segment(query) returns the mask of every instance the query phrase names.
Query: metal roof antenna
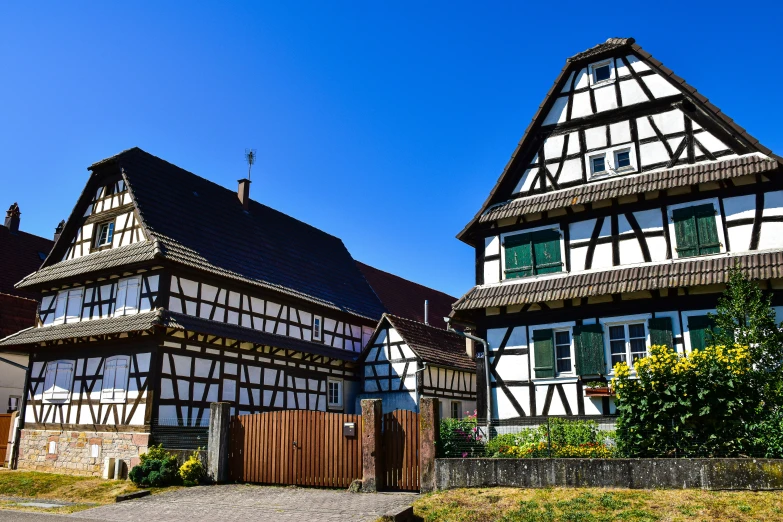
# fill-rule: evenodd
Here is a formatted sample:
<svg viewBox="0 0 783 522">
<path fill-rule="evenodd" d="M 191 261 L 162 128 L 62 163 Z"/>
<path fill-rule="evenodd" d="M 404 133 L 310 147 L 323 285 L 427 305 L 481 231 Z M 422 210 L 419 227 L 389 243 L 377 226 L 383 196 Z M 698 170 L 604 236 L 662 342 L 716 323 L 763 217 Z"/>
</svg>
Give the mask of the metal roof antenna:
<svg viewBox="0 0 783 522">
<path fill-rule="evenodd" d="M 250 180 L 251 174 L 251 170 L 253 165 L 256 161 L 257 157 L 256 149 L 245 149 L 245 158 L 248 164 L 248 174 L 247 179 Z"/>
</svg>

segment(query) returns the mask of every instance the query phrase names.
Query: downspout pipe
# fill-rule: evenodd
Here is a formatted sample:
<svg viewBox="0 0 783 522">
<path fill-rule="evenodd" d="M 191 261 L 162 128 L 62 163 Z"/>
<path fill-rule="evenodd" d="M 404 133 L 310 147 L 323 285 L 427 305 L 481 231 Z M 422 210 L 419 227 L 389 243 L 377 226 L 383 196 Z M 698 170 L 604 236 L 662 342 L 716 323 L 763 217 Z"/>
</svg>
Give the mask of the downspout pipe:
<svg viewBox="0 0 783 522">
<path fill-rule="evenodd" d="M 447 317 L 443 317 L 447 325 L 447 330 L 463 337 L 482 344 L 484 348 L 483 351 L 485 376 L 486 390 L 486 406 L 487 408 L 486 415 L 487 425 L 486 423 L 487 435 L 487 440 L 489 440 L 492 414 L 492 406 L 490 373 L 489 364 L 490 366 L 489 353 L 490 347 L 488 341 L 468 333 L 454 329 L 451 324 L 451 318 Z"/>
</svg>

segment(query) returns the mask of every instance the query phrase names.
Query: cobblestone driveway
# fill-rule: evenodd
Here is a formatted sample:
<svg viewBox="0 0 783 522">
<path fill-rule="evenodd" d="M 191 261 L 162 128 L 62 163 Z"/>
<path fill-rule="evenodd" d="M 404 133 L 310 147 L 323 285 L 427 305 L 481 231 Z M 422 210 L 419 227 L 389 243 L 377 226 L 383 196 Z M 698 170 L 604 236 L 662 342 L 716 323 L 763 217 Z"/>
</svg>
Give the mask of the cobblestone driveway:
<svg viewBox="0 0 783 522">
<path fill-rule="evenodd" d="M 83 511 L 73 515 L 81 519 L 89 519 L 121 522 L 140 521 L 191 521 L 200 520 L 225 521 L 249 521 L 313 522 L 326 521 L 357 522 L 373 521 L 387 512 L 410 505 L 416 497 L 413 493 L 350 494 L 344 491 L 285 487 L 271 487 L 244 485 L 223 485 L 208 487 L 194 487 Z"/>
</svg>

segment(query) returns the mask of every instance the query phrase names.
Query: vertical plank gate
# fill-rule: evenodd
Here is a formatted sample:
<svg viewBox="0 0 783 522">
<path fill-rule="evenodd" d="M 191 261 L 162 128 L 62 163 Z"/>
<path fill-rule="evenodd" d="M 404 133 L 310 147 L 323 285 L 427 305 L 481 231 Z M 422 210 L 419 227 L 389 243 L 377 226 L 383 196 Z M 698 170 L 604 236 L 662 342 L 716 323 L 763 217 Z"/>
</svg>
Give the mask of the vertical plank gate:
<svg viewBox="0 0 783 522">
<path fill-rule="evenodd" d="M 235 416 L 230 423 L 229 475 L 231 480 L 256 483 L 332 487 L 348 487 L 353 480 L 362 478 L 361 438 L 362 434 L 361 416 L 345 414 L 300 410 L 285 410 L 264 413 Z M 349 438 L 343 435 L 343 423 L 355 423 L 355 435 Z"/>
<path fill-rule="evenodd" d="M 392 490 L 419 491 L 420 487 L 419 475 L 419 414 L 415 412 L 406 410 L 395 410 L 382 416 L 382 448 L 385 489 Z"/>
<path fill-rule="evenodd" d="M 6 461 L 8 446 L 10 436 L 11 420 L 13 414 L 0 414 L 0 466 L 4 466 Z"/>
</svg>

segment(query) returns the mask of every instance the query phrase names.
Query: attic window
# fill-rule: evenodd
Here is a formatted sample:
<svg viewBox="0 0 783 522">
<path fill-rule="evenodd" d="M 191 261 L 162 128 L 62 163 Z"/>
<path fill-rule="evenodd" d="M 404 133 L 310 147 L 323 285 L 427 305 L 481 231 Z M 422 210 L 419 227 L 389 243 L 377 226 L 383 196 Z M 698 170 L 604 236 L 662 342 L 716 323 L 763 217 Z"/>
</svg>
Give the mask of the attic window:
<svg viewBox="0 0 783 522">
<path fill-rule="evenodd" d="M 614 79 L 613 62 L 612 59 L 589 65 L 590 73 L 590 81 L 591 85 L 595 86 L 610 82 Z"/>
<path fill-rule="evenodd" d="M 98 234 L 96 242 L 96 247 L 99 247 L 111 244 L 113 238 L 114 226 L 114 222 L 110 222 L 99 225 L 98 230 Z"/>
<path fill-rule="evenodd" d="M 606 166 L 605 157 L 604 153 L 599 155 L 595 155 L 590 158 L 591 174 L 595 175 L 606 172 Z"/>
</svg>

